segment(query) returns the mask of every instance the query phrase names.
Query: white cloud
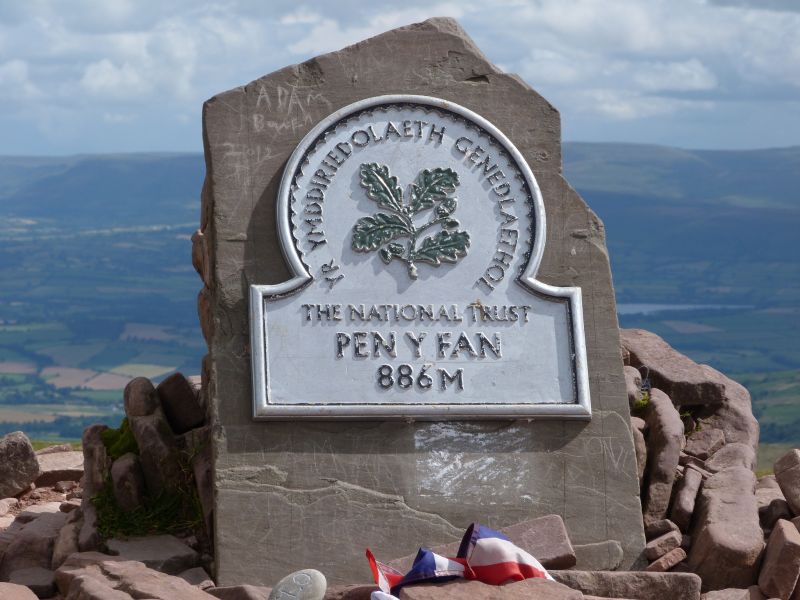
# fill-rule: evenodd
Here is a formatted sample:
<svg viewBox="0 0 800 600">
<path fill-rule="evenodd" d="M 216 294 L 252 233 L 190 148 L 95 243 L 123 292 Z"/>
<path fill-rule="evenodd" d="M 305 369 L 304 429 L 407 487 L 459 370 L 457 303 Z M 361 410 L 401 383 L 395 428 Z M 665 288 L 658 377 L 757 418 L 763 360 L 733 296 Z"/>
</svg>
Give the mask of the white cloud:
<svg viewBox="0 0 800 600">
<path fill-rule="evenodd" d="M 713 90 L 717 85 L 717 78 L 698 60 L 693 58 L 686 61 L 666 63 L 662 62 L 650 63 L 642 63 L 632 79 L 643 89 L 651 92 L 664 91 L 694 91 Z"/>
<path fill-rule="evenodd" d="M 29 79 L 29 70 L 27 62 L 19 59 L 13 59 L 1 64 L 0 65 L 0 97 L 19 99 L 27 101 L 42 96 L 42 91 Z"/>
<path fill-rule="evenodd" d="M 84 90 L 94 95 L 112 98 L 128 98 L 143 95 L 149 92 L 149 86 L 147 82 L 135 67 L 127 63 L 118 66 L 107 59 L 102 59 L 87 66 L 80 83 Z"/>
</svg>

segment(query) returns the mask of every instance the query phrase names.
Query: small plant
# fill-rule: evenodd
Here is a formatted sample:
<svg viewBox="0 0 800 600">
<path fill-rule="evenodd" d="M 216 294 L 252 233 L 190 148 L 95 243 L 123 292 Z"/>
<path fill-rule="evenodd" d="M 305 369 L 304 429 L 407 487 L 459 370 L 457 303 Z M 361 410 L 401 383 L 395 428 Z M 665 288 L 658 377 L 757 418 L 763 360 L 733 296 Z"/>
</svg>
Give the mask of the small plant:
<svg viewBox="0 0 800 600">
<path fill-rule="evenodd" d="M 642 395 L 640 399 L 635 402 L 633 408 L 633 412 L 641 412 L 645 410 L 649 404 L 650 400 L 650 395 L 649 391 L 642 391 Z"/>
<path fill-rule="evenodd" d="M 124 417 L 119 427 L 115 429 L 111 428 L 104 430 L 101 434 L 101 438 L 110 457 L 115 460 L 127 453 L 131 453 L 139 454 L 138 446 L 130 427 L 127 417 Z"/>
<path fill-rule="evenodd" d="M 409 277 L 416 280 L 418 276 L 416 261 L 425 262 L 437 266 L 444 262 L 454 263 L 467 253 L 470 243 L 470 233 L 458 230 L 460 223 L 451 216 L 457 208 L 457 198 L 451 197 L 459 183 L 457 173 L 451 169 L 436 168 L 432 170 L 425 169 L 419 173 L 416 182 L 412 184 L 409 204 L 404 202 L 402 189 L 398 184 L 397 178 L 391 175 L 387 166 L 372 163 L 360 165 L 360 181 L 370 199 L 391 213 L 381 212 L 359 219 L 353 227 L 351 247 L 358 252 L 378 251 L 382 261 L 388 265 L 394 258 L 406 262 Z M 418 226 L 413 221 L 414 215 L 433 208 L 433 215 L 428 222 Z M 433 235 L 424 238 L 418 248 L 417 241 L 423 232 L 438 224 L 443 228 Z M 396 242 L 399 238 L 410 238 L 406 245 Z"/>
</svg>

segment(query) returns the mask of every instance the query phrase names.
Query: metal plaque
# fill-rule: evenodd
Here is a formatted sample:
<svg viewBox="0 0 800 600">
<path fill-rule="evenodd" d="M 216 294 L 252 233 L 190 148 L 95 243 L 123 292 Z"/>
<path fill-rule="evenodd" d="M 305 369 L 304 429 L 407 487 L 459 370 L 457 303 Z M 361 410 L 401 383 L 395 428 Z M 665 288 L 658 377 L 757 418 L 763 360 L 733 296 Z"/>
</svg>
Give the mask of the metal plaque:
<svg viewBox="0 0 800 600">
<path fill-rule="evenodd" d="M 503 133 L 485 119 L 458 104 L 431 97 L 403 95 L 375 97 L 344 107 L 318 124 L 301 142 L 285 167 L 277 204 L 280 245 L 293 277 L 281 285 L 251 285 L 251 328 L 254 419 L 348 419 L 591 418 L 580 287 L 554 287 L 535 280 L 545 243 L 545 211 L 538 185 L 523 157 Z"/>
</svg>

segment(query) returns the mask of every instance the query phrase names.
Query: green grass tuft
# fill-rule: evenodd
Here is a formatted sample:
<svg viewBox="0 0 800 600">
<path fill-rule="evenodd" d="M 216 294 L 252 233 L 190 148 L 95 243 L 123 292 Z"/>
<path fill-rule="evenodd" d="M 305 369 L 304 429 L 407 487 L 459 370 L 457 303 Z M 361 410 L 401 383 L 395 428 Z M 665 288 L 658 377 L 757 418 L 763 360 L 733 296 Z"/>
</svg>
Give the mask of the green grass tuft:
<svg viewBox="0 0 800 600">
<path fill-rule="evenodd" d="M 127 453 L 133 453 L 138 455 L 139 451 L 138 446 L 131 430 L 127 417 L 122 420 L 119 428 L 115 429 L 111 428 L 107 429 L 101 433 L 101 438 L 111 458 L 115 460 Z"/>
</svg>

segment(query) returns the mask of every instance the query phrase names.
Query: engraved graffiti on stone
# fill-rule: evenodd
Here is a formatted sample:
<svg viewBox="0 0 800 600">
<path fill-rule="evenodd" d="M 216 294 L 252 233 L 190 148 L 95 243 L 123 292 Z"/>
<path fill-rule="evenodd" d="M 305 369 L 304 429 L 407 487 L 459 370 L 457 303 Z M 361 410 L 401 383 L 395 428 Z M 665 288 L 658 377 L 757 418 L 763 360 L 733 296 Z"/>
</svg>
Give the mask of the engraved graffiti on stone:
<svg viewBox="0 0 800 600">
<path fill-rule="evenodd" d="M 590 414 L 580 288 L 547 286 L 534 278 L 545 248 L 545 212 L 538 186 L 522 154 L 489 121 L 456 104 L 420 95 L 370 98 L 345 108 L 321 122 L 303 139 L 287 164 L 278 197 L 278 224 L 282 250 L 294 277 L 281 285 L 251 285 L 251 326 L 255 418 L 447 418 L 528 417 L 587 418 Z"/>
</svg>

